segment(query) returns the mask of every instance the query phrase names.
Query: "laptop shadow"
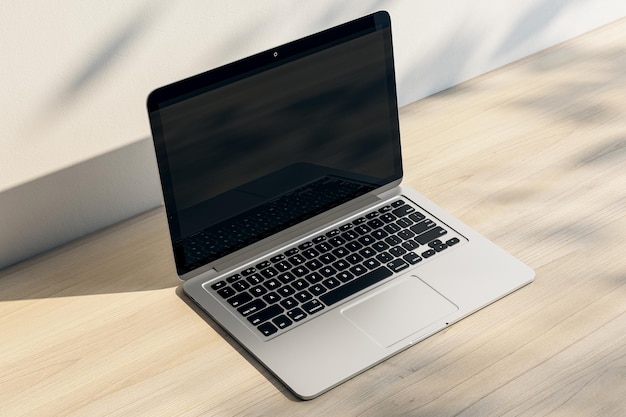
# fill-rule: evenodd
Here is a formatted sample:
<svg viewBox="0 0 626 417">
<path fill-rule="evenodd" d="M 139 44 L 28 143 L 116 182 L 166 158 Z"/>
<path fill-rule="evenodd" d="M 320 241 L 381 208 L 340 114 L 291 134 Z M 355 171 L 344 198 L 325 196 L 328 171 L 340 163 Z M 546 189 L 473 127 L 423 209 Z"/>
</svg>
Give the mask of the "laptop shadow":
<svg viewBox="0 0 626 417">
<path fill-rule="evenodd" d="M 286 386 L 271 373 L 252 355 L 246 350 L 227 332 L 189 298 L 184 292 L 181 285 L 175 291 L 177 296 L 194 311 L 217 333 L 252 366 L 276 388 L 284 397 L 293 402 L 304 402 L 300 398 L 296 397 Z"/>
<path fill-rule="evenodd" d="M 180 283 L 173 262 L 163 207 L 159 207 L 113 225 L 1 270 L 0 271 L 0 302 L 4 301 L 36 299 L 157 290 L 177 287 Z"/>
</svg>

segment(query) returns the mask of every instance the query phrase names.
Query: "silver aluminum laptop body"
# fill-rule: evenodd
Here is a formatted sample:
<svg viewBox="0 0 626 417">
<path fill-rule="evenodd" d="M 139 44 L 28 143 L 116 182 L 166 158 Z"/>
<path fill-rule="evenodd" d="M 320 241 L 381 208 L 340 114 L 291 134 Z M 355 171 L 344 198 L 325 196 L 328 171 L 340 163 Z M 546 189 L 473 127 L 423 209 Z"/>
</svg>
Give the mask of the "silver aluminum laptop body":
<svg viewBox="0 0 626 417">
<path fill-rule="evenodd" d="M 534 271 L 412 189 L 401 185 L 402 171 L 389 16 L 382 11 L 153 91 L 147 101 L 175 259 L 185 293 L 302 400 L 314 397 L 534 280 Z M 341 242 L 355 242 L 345 262 Z M 286 302 L 304 295 L 308 296 L 297 306 Z M 423 238 L 438 229 L 441 238 Z M 394 224 L 410 223 L 405 232 Z M 371 280 L 371 286 L 363 288 L 360 280 Z M 369 243 L 376 236 L 382 237 L 380 243 Z M 320 251 L 325 258 L 311 258 Z"/>
</svg>

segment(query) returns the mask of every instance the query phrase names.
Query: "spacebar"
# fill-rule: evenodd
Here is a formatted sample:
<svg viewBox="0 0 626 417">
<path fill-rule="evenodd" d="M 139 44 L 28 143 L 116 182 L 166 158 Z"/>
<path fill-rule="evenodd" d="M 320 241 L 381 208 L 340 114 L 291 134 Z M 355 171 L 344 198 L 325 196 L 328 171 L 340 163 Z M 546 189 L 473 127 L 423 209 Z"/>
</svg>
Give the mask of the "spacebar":
<svg viewBox="0 0 626 417">
<path fill-rule="evenodd" d="M 325 293 L 319 297 L 322 302 L 329 306 L 338 302 L 372 285 L 392 275 L 391 270 L 384 266 L 382 266 L 366 274 L 361 276 L 354 280 L 332 291 Z"/>
</svg>

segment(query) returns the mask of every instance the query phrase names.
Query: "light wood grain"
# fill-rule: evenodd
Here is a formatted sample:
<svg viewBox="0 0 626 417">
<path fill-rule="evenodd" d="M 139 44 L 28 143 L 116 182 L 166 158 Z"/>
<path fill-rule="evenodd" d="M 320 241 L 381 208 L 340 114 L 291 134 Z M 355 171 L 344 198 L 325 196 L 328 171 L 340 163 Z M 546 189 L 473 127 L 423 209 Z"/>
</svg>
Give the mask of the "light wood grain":
<svg viewBox="0 0 626 417">
<path fill-rule="evenodd" d="M 406 182 L 532 266 L 538 272 L 535 282 L 314 400 L 299 402 L 217 326 L 182 297 L 170 253 L 163 209 L 154 210 L 0 272 L 0 416 L 55 416 L 338 415 L 591 416 L 626 416 L 626 38 L 626 18 L 401 109 Z"/>
</svg>

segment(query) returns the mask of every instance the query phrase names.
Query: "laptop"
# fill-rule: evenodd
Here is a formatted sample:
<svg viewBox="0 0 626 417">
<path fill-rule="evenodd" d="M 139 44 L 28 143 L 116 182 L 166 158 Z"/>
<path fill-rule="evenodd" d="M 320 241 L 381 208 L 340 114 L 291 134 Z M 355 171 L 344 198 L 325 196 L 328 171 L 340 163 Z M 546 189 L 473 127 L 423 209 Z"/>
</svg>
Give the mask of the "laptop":
<svg viewBox="0 0 626 417">
<path fill-rule="evenodd" d="M 401 184 L 403 174 L 390 19 L 386 12 L 378 12 L 159 88 L 150 94 L 147 103 L 175 264 L 185 294 L 301 399 L 311 399 L 534 280 L 533 270 L 414 190 Z"/>
</svg>

